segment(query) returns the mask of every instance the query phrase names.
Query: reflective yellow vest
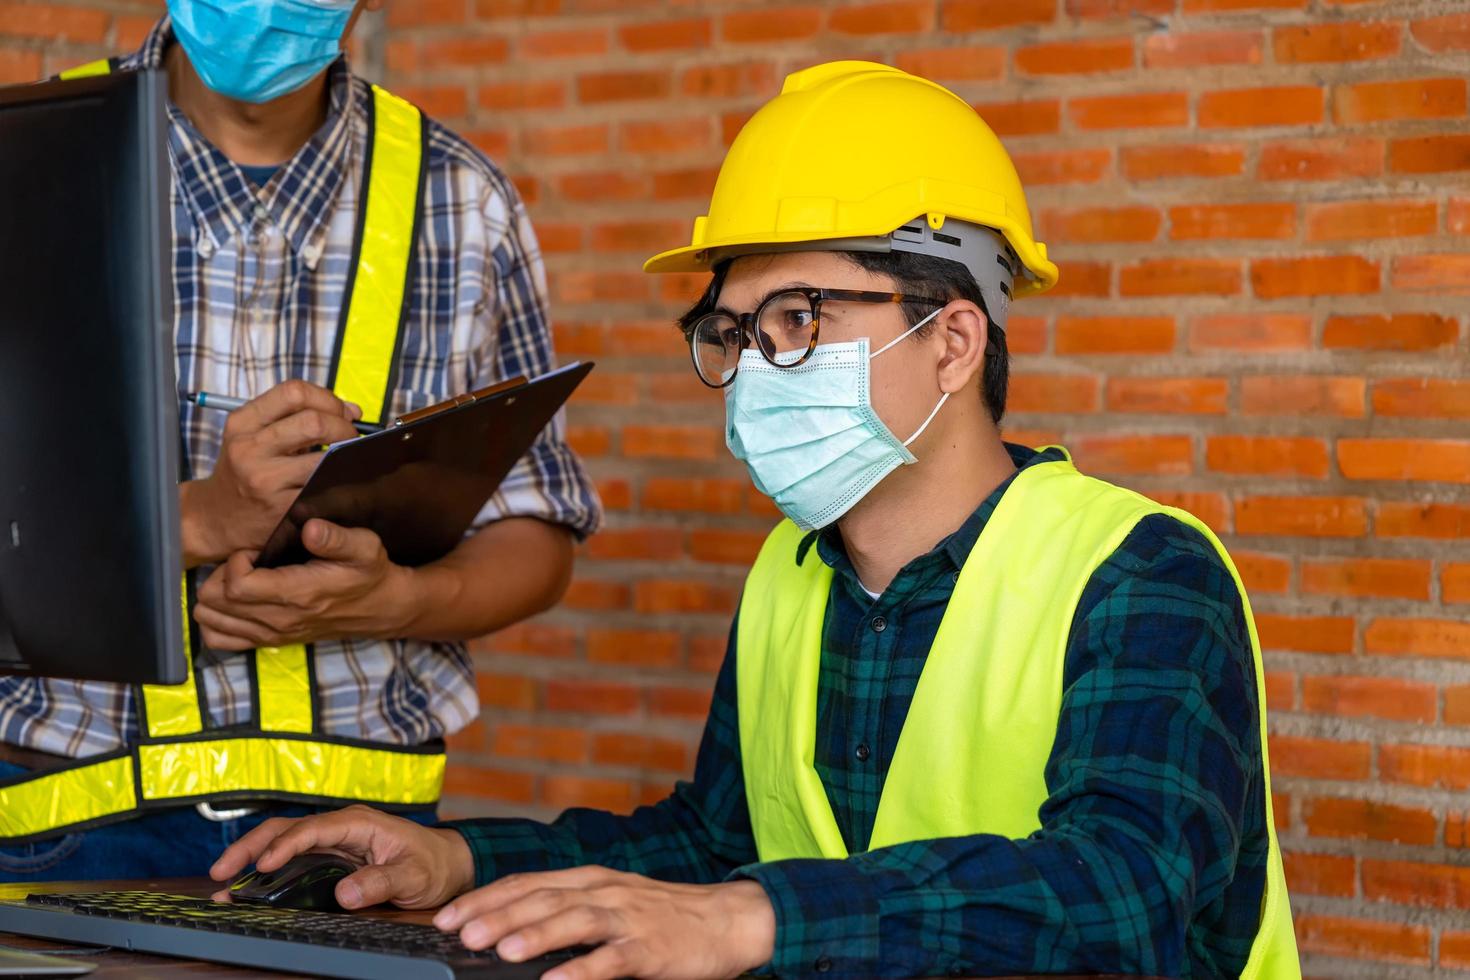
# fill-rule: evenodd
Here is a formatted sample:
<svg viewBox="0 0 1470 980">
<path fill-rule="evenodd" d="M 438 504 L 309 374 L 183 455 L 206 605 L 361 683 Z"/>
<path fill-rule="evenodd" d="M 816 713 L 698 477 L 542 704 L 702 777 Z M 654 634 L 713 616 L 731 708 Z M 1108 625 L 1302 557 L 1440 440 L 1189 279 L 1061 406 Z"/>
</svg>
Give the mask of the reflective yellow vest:
<svg viewBox="0 0 1470 980">
<path fill-rule="evenodd" d="M 1273 823 L 1266 744 L 1265 693 L 1259 642 L 1240 576 L 1216 536 L 1194 516 L 1078 473 L 1068 459 L 1029 466 L 1010 485 L 964 565 L 923 669 L 885 781 L 869 846 L 876 848 L 912 841 L 986 833 L 1021 840 L 1041 828 L 1037 812 L 1048 796 L 1044 773 L 1059 719 L 1066 645 L 1074 613 L 1087 581 L 1144 516 L 1166 513 L 1201 532 L 1214 546 L 1237 583 L 1250 631 L 1260 711 L 1269 858 L 1260 924 L 1243 978 L 1298 980 L 1300 972 L 1284 875 Z M 848 853 L 814 762 L 821 636 L 833 571 L 810 554 L 800 566 L 794 559 L 803 533 L 785 521 L 770 534 L 747 580 L 738 620 L 737 697 L 745 791 L 760 859 L 845 858 Z"/>
<path fill-rule="evenodd" d="M 143 685 L 136 698 L 144 737 L 134 746 L 0 784 L 0 844 L 11 844 L 125 819 L 142 811 L 205 802 L 277 800 L 335 805 L 361 801 L 395 809 L 433 806 L 439 797 L 445 762 L 443 742 L 404 747 L 321 734 L 311 651 L 305 644 L 257 650 L 251 655 L 255 696 L 255 726 L 207 730 L 205 707 L 192 665 L 198 642 L 191 628 L 192 589 L 186 576 L 182 600 L 189 675 L 181 685 Z M 336 394 L 363 407 L 365 421 L 377 422 L 388 410 L 422 213 L 426 123 L 416 107 L 374 86 L 356 244 L 358 259 L 342 312 L 330 384 Z M 103 60 L 63 73 L 63 79 L 102 75 L 116 68 L 116 60 Z"/>
</svg>

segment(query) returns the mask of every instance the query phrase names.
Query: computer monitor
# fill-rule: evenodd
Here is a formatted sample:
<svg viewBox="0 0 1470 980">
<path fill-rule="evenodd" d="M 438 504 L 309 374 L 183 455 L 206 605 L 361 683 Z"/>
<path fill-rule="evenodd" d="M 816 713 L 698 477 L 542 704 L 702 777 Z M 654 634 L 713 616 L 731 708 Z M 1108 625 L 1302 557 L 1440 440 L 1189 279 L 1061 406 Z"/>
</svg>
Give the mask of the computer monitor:
<svg viewBox="0 0 1470 980">
<path fill-rule="evenodd" d="M 177 494 L 179 439 L 173 362 L 164 76 L 142 72 L 0 89 L 0 672 L 127 682 L 179 683 L 184 677 Z"/>
</svg>

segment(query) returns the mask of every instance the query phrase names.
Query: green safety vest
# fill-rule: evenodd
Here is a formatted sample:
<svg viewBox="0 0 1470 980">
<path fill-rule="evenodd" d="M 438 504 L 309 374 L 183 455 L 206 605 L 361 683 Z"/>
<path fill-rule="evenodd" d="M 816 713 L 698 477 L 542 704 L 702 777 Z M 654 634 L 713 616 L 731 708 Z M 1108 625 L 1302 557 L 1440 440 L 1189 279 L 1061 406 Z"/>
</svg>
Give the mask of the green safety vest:
<svg viewBox="0 0 1470 980">
<path fill-rule="evenodd" d="M 1040 829 L 1038 811 L 1048 796 L 1044 772 L 1055 739 L 1070 624 L 1086 583 L 1142 518 L 1167 513 L 1206 536 L 1236 580 L 1250 632 L 1261 719 L 1260 731 L 1269 855 L 1260 923 L 1243 978 L 1298 980 L 1300 970 L 1270 795 L 1263 670 L 1253 615 L 1238 573 L 1217 537 L 1195 516 L 1082 474 L 1067 459 L 1027 466 L 1008 488 L 964 565 L 923 669 L 882 790 L 869 848 L 920 840 L 988 833 L 1021 840 Z M 802 534 L 790 521 L 778 525 L 764 544 L 746 583 L 738 620 L 737 697 L 745 792 L 760 860 L 846 857 L 848 852 L 814 763 L 817 691 L 822 633 L 833 570 L 820 560 L 794 561 Z"/>
<path fill-rule="evenodd" d="M 145 736 L 136 745 L 0 783 L 0 844 L 13 844 L 129 818 L 143 811 L 203 802 L 278 800 L 338 805 L 361 801 L 392 808 L 429 807 L 439 799 L 446 762 L 442 740 L 419 746 L 399 746 L 321 734 L 311 649 L 305 645 L 258 649 L 251 655 L 255 696 L 255 725 L 221 730 L 204 728 L 205 707 L 193 666 L 198 641 L 191 628 L 192 583 L 186 575 L 181 594 L 188 676 L 180 685 L 142 685 L 136 699 Z M 426 123 L 418 108 L 374 85 L 355 248 L 357 263 L 348 283 L 329 386 L 341 398 L 361 405 L 367 422 L 378 422 L 389 410 L 418 237 L 424 183 Z M 113 58 L 63 72 L 64 80 L 103 75 L 117 68 Z"/>
</svg>

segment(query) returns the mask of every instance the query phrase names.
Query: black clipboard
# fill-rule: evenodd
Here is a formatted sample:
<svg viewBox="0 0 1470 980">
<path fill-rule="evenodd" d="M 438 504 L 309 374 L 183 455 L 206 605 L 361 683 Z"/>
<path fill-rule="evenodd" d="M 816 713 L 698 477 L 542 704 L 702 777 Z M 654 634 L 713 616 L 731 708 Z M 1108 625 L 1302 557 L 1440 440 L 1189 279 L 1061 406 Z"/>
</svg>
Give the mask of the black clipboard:
<svg viewBox="0 0 1470 980">
<path fill-rule="evenodd" d="M 594 366 L 591 362 L 575 363 L 532 380 L 517 379 L 407 415 L 380 432 L 331 446 L 255 561 L 256 567 L 271 568 L 303 563 L 313 558 L 301 541 L 301 529 L 311 518 L 322 518 L 345 527 L 367 527 L 379 535 L 393 563 L 413 567 L 440 559 L 455 547 L 506 476 Z"/>
</svg>

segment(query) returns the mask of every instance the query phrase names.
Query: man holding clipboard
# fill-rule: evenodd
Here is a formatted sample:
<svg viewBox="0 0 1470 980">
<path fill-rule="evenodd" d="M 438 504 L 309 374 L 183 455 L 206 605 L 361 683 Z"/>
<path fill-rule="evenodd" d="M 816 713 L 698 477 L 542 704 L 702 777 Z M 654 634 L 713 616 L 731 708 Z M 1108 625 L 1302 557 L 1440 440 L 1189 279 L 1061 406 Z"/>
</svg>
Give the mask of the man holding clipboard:
<svg viewBox="0 0 1470 980">
<path fill-rule="evenodd" d="M 314 520 L 301 530 L 311 561 L 278 569 L 254 568 L 253 560 L 319 463 L 318 447 L 355 437 L 354 422 L 380 423 L 512 376 L 538 377 L 554 367 L 541 258 L 524 208 L 511 182 L 477 150 L 402 100 L 353 76 L 340 48 L 360 13 L 383 0 L 168 0 L 169 12 L 134 55 L 82 67 L 67 75 L 155 69 L 168 73 L 176 348 L 185 466 L 180 489 L 192 669 L 185 685 L 141 688 L 32 678 L 0 677 L 0 781 L 44 780 L 56 796 L 50 812 L 0 819 L 0 881 L 175 876 L 204 874 L 220 847 L 267 818 L 360 801 L 432 822 L 443 773 L 443 738 L 479 714 L 472 669 L 460 641 L 503 627 L 555 604 L 570 578 L 573 541 L 595 530 L 601 517 L 594 489 L 564 440 L 559 418 L 546 428 L 477 516 L 470 534 L 445 558 L 414 569 L 393 563 L 373 531 Z M 159 772 L 189 784 L 171 800 L 99 821 L 80 820 L 72 802 L 87 795 L 88 757 L 110 757 L 144 740 L 160 752 Z M 185 399 L 202 391 L 247 401 L 228 415 Z"/>
</svg>

